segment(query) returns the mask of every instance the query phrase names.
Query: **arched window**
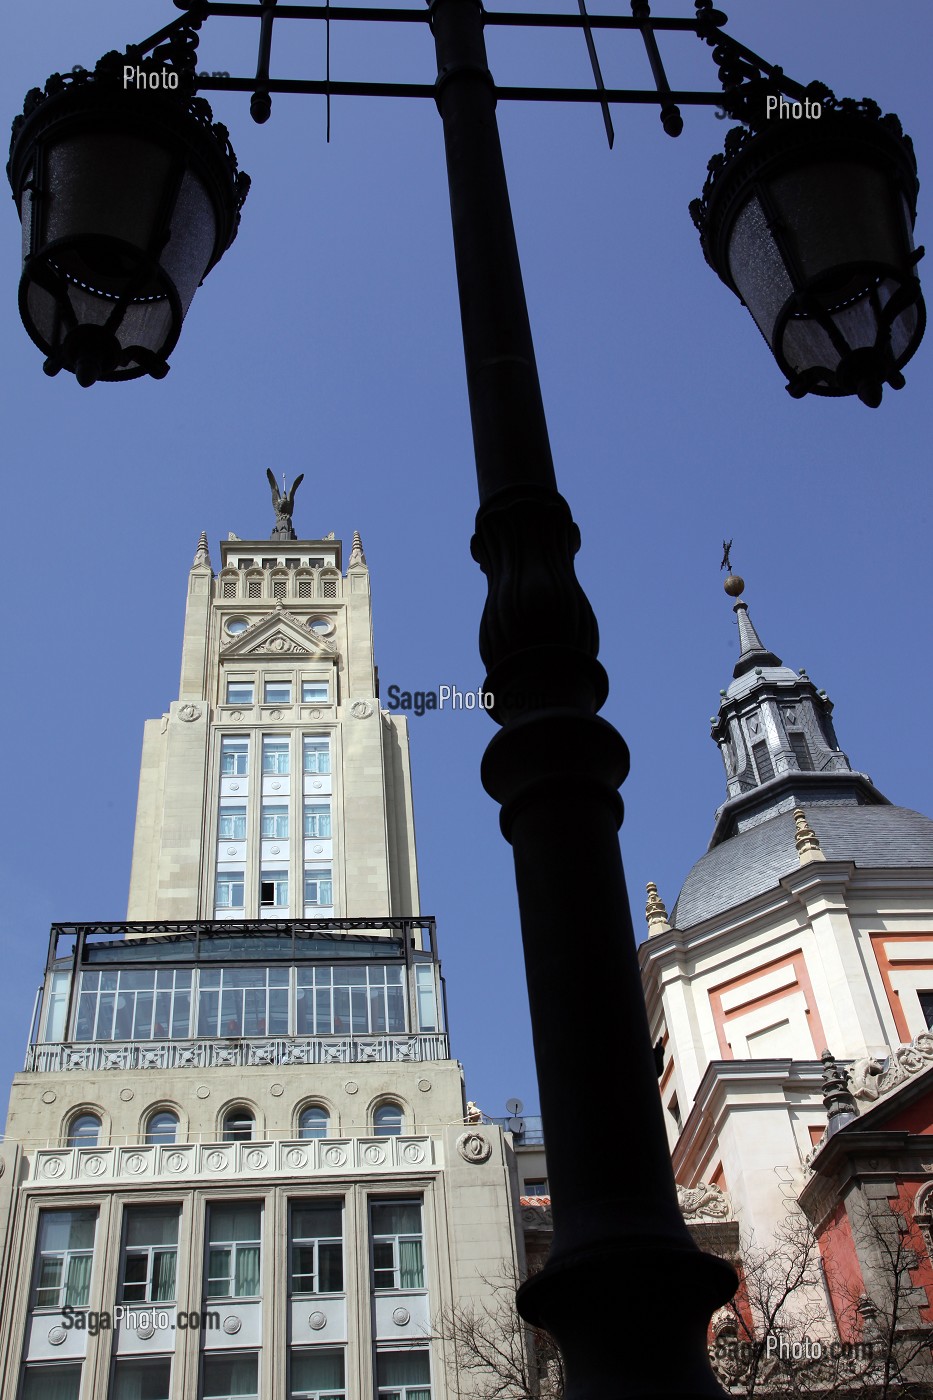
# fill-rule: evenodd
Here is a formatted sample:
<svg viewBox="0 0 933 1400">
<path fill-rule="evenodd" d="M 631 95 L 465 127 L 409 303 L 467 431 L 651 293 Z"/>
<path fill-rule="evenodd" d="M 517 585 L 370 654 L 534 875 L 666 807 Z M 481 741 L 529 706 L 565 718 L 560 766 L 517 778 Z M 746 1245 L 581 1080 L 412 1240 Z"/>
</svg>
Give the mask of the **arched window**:
<svg viewBox="0 0 933 1400">
<path fill-rule="evenodd" d="M 254 1136 L 255 1120 L 251 1110 L 242 1106 L 237 1106 L 227 1111 L 224 1117 L 222 1139 L 227 1142 L 251 1140 Z"/>
<path fill-rule="evenodd" d="M 171 1144 L 176 1143 L 179 1123 L 178 1115 L 171 1110 L 161 1109 L 152 1114 L 147 1123 L 145 1140 L 147 1144 Z"/>
<path fill-rule="evenodd" d="M 76 1116 L 71 1122 L 67 1139 L 67 1145 L 73 1147 L 95 1147 L 99 1145 L 101 1133 L 101 1121 L 98 1115 L 91 1113 L 83 1113 Z"/>
<path fill-rule="evenodd" d="M 380 1104 L 375 1110 L 373 1116 L 373 1124 L 375 1132 L 380 1136 L 397 1135 L 401 1134 L 403 1127 L 403 1110 L 399 1104 L 392 1102 Z"/>
<path fill-rule="evenodd" d="M 318 1105 L 311 1105 L 302 1111 L 299 1118 L 299 1137 L 303 1139 L 323 1138 L 327 1136 L 329 1125 L 329 1115 L 326 1109 Z"/>
</svg>

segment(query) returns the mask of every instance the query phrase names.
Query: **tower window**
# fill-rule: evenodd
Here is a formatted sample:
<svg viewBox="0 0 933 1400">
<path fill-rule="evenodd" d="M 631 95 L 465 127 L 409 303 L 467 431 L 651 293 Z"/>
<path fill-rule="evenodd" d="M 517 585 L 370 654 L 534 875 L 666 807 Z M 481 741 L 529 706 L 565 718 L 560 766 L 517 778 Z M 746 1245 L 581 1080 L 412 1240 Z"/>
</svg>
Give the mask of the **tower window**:
<svg viewBox="0 0 933 1400">
<path fill-rule="evenodd" d="M 78 1209 L 40 1212 L 37 1246 L 35 1306 L 40 1308 L 81 1307 L 86 1306 L 89 1297 L 97 1214 L 96 1210 Z"/>
<path fill-rule="evenodd" d="M 401 1106 L 393 1102 L 379 1105 L 373 1113 L 373 1129 L 379 1136 L 400 1135 L 403 1128 L 403 1112 Z"/>
<path fill-rule="evenodd" d="M 227 704 L 248 705 L 253 704 L 254 694 L 254 687 L 252 682 L 236 681 L 230 680 L 227 684 Z"/>
<path fill-rule="evenodd" d="M 760 741 L 752 745 L 752 751 L 760 783 L 764 784 L 774 777 L 773 763 L 766 742 Z"/>
<path fill-rule="evenodd" d="M 373 1287 L 377 1290 L 424 1289 L 424 1274 L 421 1200 L 409 1200 L 394 1202 L 372 1202 L 371 1207 L 373 1274 Z"/>
<path fill-rule="evenodd" d="M 284 804 L 277 804 L 263 803 L 261 817 L 261 832 L 264 839 L 287 840 L 289 835 L 289 819 L 288 806 Z"/>
<path fill-rule="evenodd" d="M 288 886 L 288 872 L 283 870 L 262 872 L 260 880 L 260 903 L 262 907 L 270 907 L 286 909 L 289 903 Z"/>
<path fill-rule="evenodd" d="M 333 903 L 333 886 L 331 869 L 306 869 L 304 876 L 304 902 L 306 906 L 318 906 L 331 907 Z"/>
<path fill-rule="evenodd" d="M 304 681 L 302 685 L 302 702 L 307 703 L 329 703 L 329 687 L 327 682 L 312 682 Z"/>
<path fill-rule="evenodd" d="M 430 1365 L 428 1351 L 424 1348 L 408 1350 L 377 1352 L 376 1361 L 378 1392 L 379 1400 L 430 1400 Z"/>
<path fill-rule="evenodd" d="M 99 1145 L 101 1130 L 101 1120 L 96 1114 L 90 1113 L 77 1115 L 71 1122 L 67 1139 L 67 1146 L 76 1147 L 93 1148 Z"/>
<path fill-rule="evenodd" d="M 329 1115 L 327 1110 L 319 1105 L 311 1105 L 303 1110 L 299 1118 L 299 1137 L 303 1139 L 312 1139 L 325 1138 L 328 1132 L 329 1124 Z"/>
<path fill-rule="evenodd" d="M 325 737 L 305 737 L 303 745 L 303 764 L 305 773 L 316 774 L 329 774 L 331 770 L 329 740 Z"/>
<path fill-rule="evenodd" d="M 278 558 L 270 558 L 266 557 L 261 560 L 263 570 L 264 569 L 271 569 L 277 567 L 279 563 Z"/>
<path fill-rule="evenodd" d="M 134 1303 L 170 1302 L 176 1298 L 176 1262 L 180 1209 L 175 1207 L 170 1209 L 147 1208 L 129 1209 L 126 1214 L 126 1232 L 123 1267 L 122 1301 Z"/>
<path fill-rule="evenodd" d="M 244 840 L 246 836 L 246 804 L 231 804 L 221 806 L 219 814 L 219 825 L 218 832 L 220 840 Z"/>
<path fill-rule="evenodd" d="M 248 764 L 249 742 L 246 738 L 223 737 L 221 741 L 221 776 L 244 776 L 248 774 Z"/>
<path fill-rule="evenodd" d="M 254 558 L 249 558 L 245 557 L 239 559 L 237 563 L 237 568 L 241 570 L 252 568 L 254 566 L 255 562 Z"/>
<path fill-rule="evenodd" d="M 145 1140 L 147 1144 L 174 1144 L 177 1140 L 179 1121 L 177 1114 L 169 1110 L 160 1110 L 153 1114 L 148 1121 Z"/>
<path fill-rule="evenodd" d="M 265 682 L 264 689 L 264 702 L 268 704 L 291 704 L 292 693 L 291 682 L 282 680 L 270 680 Z"/>
<path fill-rule="evenodd" d="M 254 1138 L 255 1119 L 249 1108 L 237 1107 L 228 1111 L 224 1118 L 223 1127 L 223 1142 L 249 1141 Z"/>
<path fill-rule="evenodd" d="M 342 1205 L 338 1202 L 323 1201 L 310 1204 L 293 1204 L 291 1216 L 292 1254 L 291 1290 L 294 1294 L 341 1293 L 344 1286 L 342 1248 Z"/>
<path fill-rule="evenodd" d="M 339 1349 L 294 1348 L 291 1353 L 289 1400 L 345 1400 L 345 1372 L 343 1351 Z"/>
<path fill-rule="evenodd" d="M 216 883 L 215 905 L 216 909 L 243 909 L 245 888 L 244 871 L 218 871 Z"/>
<path fill-rule="evenodd" d="M 802 771 L 813 771 L 814 766 L 806 736 L 801 732 L 788 732 L 788 739 L 792 750 L 797 761 L 798 768 Z"/>
<path fill-rule="evenodd" d="M 286 775 L 290 772 L 289 755 L 289 744 L 287 740 L 275 740 L 264 737 L 262 747 L 262 770 L 264 774 Z"/>
<path fill-rule="evenodd" d="M 258 1400 L 258 1357 L 256 1353 L 235 1354 L 223 1353 L 215 1355 L 205 1352 L 203 1364 L 203 1382 L 201 1394 L 204 1400 Z"/>
<path fill-rule="evenodd" d="M 213 1205 L 209 1207 L 207 1287 L 207 1298 L 258 1297 L 260 1277 L 261 1207 L 250 1203 L 239 1203 L 231 1206 Z M 205 1385 L 205 1395 L 238 1395 L 252 1392 L 231 1390 L 209 1392 Z"/>
<path fill-rule="evenodd" d="M 22 1400 L 47 1400 L 53 1395 L 59 1400 L 78 1400 L 80 1390 L 82 1368 L 81 1363 L 60 1365 L 29 1365 L 25 1367 L 22 1393 Z"/>
<path fill-rule="evenodd" d="M 304 837 L 311 839 L 326 839 L 332 836 L 330 803 L 304 802 Z"/>
<path fill-rule="evenodd" d="M 117 1359 L 114 1370 L 114 1384 L 111 1392 L 112 1400 L 168 1400 L 170 1392 L 171 1359 L 167 1357 L 147 1359 Z M 60 1393 L 56 1388 L 47 1392 L 45 1400 L 59 1400 Z"/>
</svg>

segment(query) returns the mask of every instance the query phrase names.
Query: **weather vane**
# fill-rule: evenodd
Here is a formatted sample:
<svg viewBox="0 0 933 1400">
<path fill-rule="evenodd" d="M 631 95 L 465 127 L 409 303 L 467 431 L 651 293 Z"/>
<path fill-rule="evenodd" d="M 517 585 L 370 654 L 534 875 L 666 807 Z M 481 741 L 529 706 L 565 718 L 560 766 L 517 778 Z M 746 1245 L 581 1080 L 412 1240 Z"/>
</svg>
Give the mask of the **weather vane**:
<svg viewBox="0 0 933 1400">
<path fill-rule="evenodd" d="M 720 567 L 722 569 L 727 568 L 731 574 L 732 567 L 730 557 L 730 553 L 733 541 L 730 539 L 729 541 L 723 540 L 723 558 Z"/>
</svg>

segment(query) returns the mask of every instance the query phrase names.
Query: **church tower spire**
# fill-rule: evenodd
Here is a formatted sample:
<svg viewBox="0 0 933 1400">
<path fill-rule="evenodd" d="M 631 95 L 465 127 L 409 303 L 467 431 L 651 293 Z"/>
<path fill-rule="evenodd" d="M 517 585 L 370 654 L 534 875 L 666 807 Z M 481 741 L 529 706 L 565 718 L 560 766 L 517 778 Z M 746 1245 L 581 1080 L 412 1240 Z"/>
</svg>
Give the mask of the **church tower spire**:
<svg viewBox="0 0 933 1400">
<path fill-rule="evenodd" d="M 724 563 L 730 570 L 724 582 L 725 592 L 733 599 L 739 634 L 739 655 L 728 690 L 722 691 L 719 713 L 712 721 L 711 736 L 720 748 L 727 778 L 727 800 L 718 811 L 711 846 L 777 812 L 807 806 L 814 801 L 885 802 L 865 774 L 856 773 L 838 744 L 832 722 L 832 705 L 825 691 L 816 689 L 805 670 L 795 672 L 761 641 L 742 595 L 746 582 L 732 571 L 727 549 Z"/>
</svg>

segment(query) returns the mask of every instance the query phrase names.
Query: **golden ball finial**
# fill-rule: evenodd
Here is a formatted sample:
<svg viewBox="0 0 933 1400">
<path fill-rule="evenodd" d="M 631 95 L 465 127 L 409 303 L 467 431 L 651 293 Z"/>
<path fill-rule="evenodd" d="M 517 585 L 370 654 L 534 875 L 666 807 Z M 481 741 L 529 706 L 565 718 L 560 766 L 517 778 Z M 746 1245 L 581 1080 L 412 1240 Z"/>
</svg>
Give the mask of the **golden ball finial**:
<svg viewBox="0 0 933 1400">
<path fill-rule="evenodd" d="M 745 582 L 743 578 L 730 572 L 724 581 L 724 590 L 730 596 L 737 598 L 743 593 L 745 586 Z"/>
</svg>

